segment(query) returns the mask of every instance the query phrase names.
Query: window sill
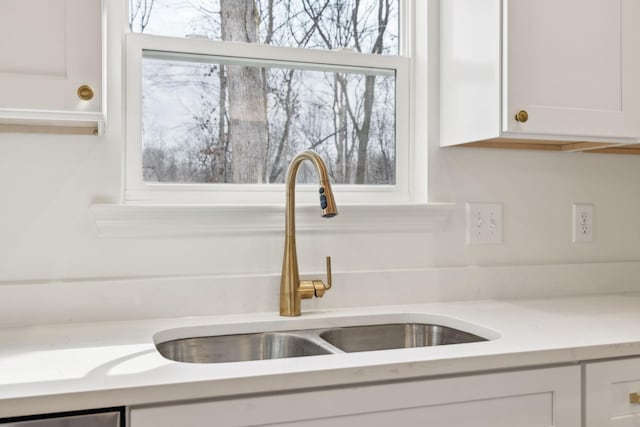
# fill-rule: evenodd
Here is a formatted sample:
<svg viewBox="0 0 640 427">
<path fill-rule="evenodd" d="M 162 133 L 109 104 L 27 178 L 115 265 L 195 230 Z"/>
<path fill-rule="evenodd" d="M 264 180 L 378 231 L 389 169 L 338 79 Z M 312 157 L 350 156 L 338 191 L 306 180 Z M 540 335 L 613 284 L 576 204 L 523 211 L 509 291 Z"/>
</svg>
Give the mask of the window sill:
<svg viewBox="0 0 640 427">
<path fill-rule="evenodd" d="M 180 206 L 174 205 L 118 204 L 96 204 L 89 207 L 96 221 L 99 236 L 105 238 L 146 238 L 201 237 L 220 235 L 271 233 L 280 233 L 284 232 L 285 214 L 283 205 L 220 205 L 216 206 L 202 205 Z M 451 203 L 430 203 L 426 204 L 347 205 L 338 206 L 340 215 L 330 220 L 321 219 L 318 206 L 304 205 L 296 207 L 296 231 L 310 232 L 323 231 L 335 233 L 364 232 L 435 232 L 443 230 L 455 205 Z"/>
</svg>

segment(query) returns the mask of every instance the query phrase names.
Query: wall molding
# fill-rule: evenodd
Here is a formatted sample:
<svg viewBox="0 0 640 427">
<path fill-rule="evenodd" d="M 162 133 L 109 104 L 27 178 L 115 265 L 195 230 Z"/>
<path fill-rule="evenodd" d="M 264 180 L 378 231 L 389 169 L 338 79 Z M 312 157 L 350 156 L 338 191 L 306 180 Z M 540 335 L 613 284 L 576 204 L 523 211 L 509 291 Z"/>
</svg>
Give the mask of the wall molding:
<svg viewBox="0 0 640 427">
<path fill-rule="evenodd" d="M 223 234 L 260 233 L 283 233 L 285 218 L 284 205 L 183 205 L 117 204 L 95 204 L 89 207 L 94 216 L 100 238 L 135 238 L 200 237 Z M 297 231 L 310 232 L 323 231 L 337 233 L 368 232 L 435 232 L 443 230 L 455 206 L 452 202 L 421 204 L 340 205 L 338 217 L 327 220 L 320 217 L 320 210 L 316 206 L 304 205 L 296 207 L 296 221 Z"/>
</svg>

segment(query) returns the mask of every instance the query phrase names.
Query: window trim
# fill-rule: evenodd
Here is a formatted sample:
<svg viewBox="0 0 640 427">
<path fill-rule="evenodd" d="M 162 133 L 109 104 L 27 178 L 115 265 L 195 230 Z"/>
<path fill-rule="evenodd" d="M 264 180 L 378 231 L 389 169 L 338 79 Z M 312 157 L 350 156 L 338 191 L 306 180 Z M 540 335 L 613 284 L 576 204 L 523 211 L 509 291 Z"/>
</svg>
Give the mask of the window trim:
<svg viewBox="0 0 640 427">
<path fill-rule="evenodd" d="M 164 203 L 191 204 L 195 203 L 236 204 L 277 203 L 283 201 L 284 184 L 239 185 L 235 184 L 165 184 L 145 183 L 142 178 L 142 147 L 141 140 L 142 60 L 144 51 L 157 51 L 172 54 L 191 54 L 256 60 L 275 61 L 279 63 L 310 64 L 310 68 L 339 68 L 351 67 L 395 70 L 396 76 L 396 185 L 335 185 L 336 196 L 343 202 L 372 204 L 385 203 L 407 203 L 426 202 L 426 178 L 415 173 L 425 168 L 427 158 L 418 156 L 413 134 L 413 78 L 411 52 L 413 47 L 412 0 L 400 0 L 401 55 L 372 55 L 343 50 L 333 51 L 248 44 L 197 39 L 178 38 L 135 33 L 127 33 L 125 39 L 125 133 L 123 199 L 124 203 Z M 301 203 L 315 203 L 315 186 L 300 184 L 299 189 Z"/>
<path fill-rule="evenodd" d="M 437 59 L 437 37 L 431 40 L 430 35 L 437 33 L 438 9 L 431 1 L 401 0 L 401 53 L 411 57 L 410 153 L 411 201 L 407 203 L 355 203 L 350 206 L 340 198 L 338 222 L 321 220 L 318 215 L 317 200 L 314 188 L 313 206 L 299 206 L 296 213 L 300 233 L 316 233 L 323 227 L 322 232 L 333 234 L 352 233 L 435 233 L 444 231 L 457 207 L 455 203 L 427 202 L 427 173 L 428 137 L 437 137 L 437 125 L 427 129 L 430 108 L 437 108 L 437 84 L 430 83 L 427 77 L 438 73 L 438 60 L 430 61 L 428 56 L 433 53 Z M 250 235 L 275 233 L 280 234 L 284 231 L 284 185 L 278 202 L 266 207 L 257 200 L 247 204 L 246 200 L 217 205 L 190 202 L 186 199 L 176 202 L 169 200 L 157 201 L 151 200 L 127 201 L 125 197 L 125 168 L 126 144 L 121 143 L 120 195 L 110 202 L 96 200 L 89 207 L 100 238 L 172 238 L 226 236 L 246 233 Z M 108 98 L 123 113 L 114 115 L 121 118 L 111 130 L 125 138 L 127 118 L 127 85 L 125 74 L 130 72 L 126 67 L 126 43 L 122 37 L 128 32 L 126 0 L 108 2 L 109 22 L 109 39 L 112 43 L 110 62 L 119 66 L 108 78 L 110 84 L 119 87 L 119 95 Z M 436 98 L 426 98 L 432 89 L 436 94 Z M 297 197 L 299 201 L 304 191 L 300 186 Z M 235 194 L 230 187 L 229 194 Z M 340 222 L 341 217 L 347 221 Z"/>
</svg>

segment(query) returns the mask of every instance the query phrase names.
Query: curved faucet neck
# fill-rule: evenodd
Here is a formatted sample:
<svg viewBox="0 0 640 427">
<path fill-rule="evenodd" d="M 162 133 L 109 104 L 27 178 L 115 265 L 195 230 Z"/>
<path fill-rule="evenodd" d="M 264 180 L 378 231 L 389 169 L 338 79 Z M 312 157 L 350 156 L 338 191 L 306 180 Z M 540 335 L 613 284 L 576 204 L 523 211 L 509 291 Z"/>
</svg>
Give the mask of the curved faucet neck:
<svg viewBox="0 0 640 427">
<path fill-rule="evenodd" d="M 309 160 L 314 166 L 320 181 L 320 200 L 323 217 L 331 217 L 337 215 L 337 210 L 330 185 L 329 176 L 325 164 L 319 155 L 312 151 L 305 151 L 298 154 L 291 162 L 287 172 L 286 185 L 285 230 L 285 242 L 282 272 L 280 298 L 280 315 L 285 316 L 296 316 L 300 314 L 300 308 L 299 275 L 295 237 L 295 190 L 297 175 L 300 166 L 305 160 Z"/>
</svg>

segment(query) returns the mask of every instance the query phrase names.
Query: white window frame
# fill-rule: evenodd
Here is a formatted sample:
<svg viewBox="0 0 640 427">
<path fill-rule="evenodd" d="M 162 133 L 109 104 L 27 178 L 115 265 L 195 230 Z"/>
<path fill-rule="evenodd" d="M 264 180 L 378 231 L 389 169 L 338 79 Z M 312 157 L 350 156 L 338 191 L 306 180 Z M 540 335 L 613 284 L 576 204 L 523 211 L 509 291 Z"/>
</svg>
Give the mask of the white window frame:
<svg viewBox="0 0 640 427">
<path fill-rule="evenodd" d="M 125 78 L 125 120 L 124 185 L 123 198 L 126 203 L 248 205 L 284 202 L 284 184 L 176 184 L 144 182 L 142 172 L 142 64 L 144 51 L 154 51 L 181 54 L 193 54 L 283 63 L 308 64 L 310 69 L 318 68 L 341 71 L 351 67 L 391 70 L 396 73 L 396 185 L 335 185 L 334 190 L 341 203 L 370 204 L 426 203 L 426 147 L 417 147 L 412 129 L 414 104 L 412 91 L 413 81 L 413 14 L 414 0 L 400 0 L 399 24 L 401 45 L 398 55 L 378 55 L 364 54 L 348 51 L 331 51 L 316 49 L 307 49 L 158 36 L 135 33 L 126 34 L 125 49 L 126 53 Z M 318 189 L 313 185 L 298 185 L 299 198 L 302 203 L 316 203 Z"/>
</svg>

